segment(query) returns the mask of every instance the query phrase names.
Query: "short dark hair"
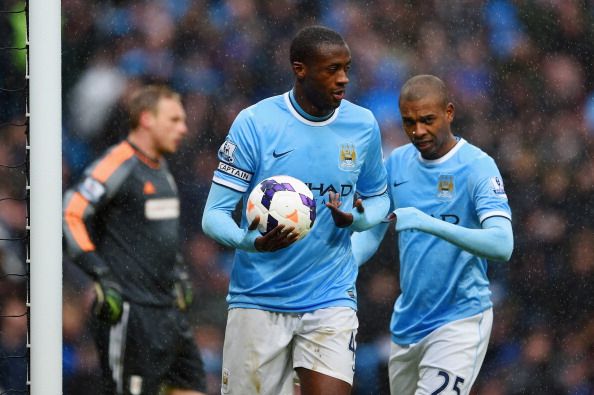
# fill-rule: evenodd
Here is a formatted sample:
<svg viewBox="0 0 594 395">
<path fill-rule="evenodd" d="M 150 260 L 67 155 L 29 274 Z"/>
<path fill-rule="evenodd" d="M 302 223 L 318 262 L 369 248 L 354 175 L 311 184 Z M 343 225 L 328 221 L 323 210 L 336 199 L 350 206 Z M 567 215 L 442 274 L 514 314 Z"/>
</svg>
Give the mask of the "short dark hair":
<svg viewBox="0 0 594 395">
<path fill-rule="evenodd" d="M 128 104 L 129 122 L 132 129 L 139 127 L 140 116 L 143 111 L 150 111 L 154 113 L 157 111 L 157 107 L 160 99 L 165 98 L 173 99 L 181 102 L 181 97 L 179 94 L 168 87 L 163 85 L 148 85 L 141 88 L 133 94 Z"/>
<path fill-rule="evenodd" d="M 294 38 L 290 47 L 290 62 L 292 63 L 296 61 L 303 62 L 316 56 L 319 48 L 324 45 L 346 45 L 346 43 L 341 35 L 337 32 L 324 26 L 316 25 L 306 27 L 300 30 Z"/>
<path fill-rule="evenodd" d="M 445 107 L 449 101 L 449 94 L 443 81 L 439 78 L 433 75 L 424 74 L 422 75 L 417 75 L 407 80 L 401 89 L 400 94 L 400 102 L 405 101 L 417 101 L 429 95 L 436 95 L 439 100 L 443 105 Z"/>
</svg>

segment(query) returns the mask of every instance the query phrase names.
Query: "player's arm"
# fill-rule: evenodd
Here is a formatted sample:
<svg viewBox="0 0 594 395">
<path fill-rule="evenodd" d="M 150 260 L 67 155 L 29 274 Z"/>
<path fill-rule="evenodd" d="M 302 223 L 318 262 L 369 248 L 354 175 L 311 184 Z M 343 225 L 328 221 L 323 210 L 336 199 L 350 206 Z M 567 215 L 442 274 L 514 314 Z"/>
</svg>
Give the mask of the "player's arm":
<svg viewBox="0 0 594 395">
<path fill-rule="evenodd" d="M 379 195 L 363 199 L 358 198 L 350 211 L 343 211 L 339 209 L 342 204 L 340 200 L 340 194 L 329 192 L 329 201 L 325 204 L 332 212 L 333 220 L 338 227 L 347 227 L 356 232 L 360 232 L 371 228 L 382 221 L 385 217 L 389 210 L 390 202 L 387 191 Z"/>
<path fill-rule="evenodd" d="M 495 216 L 483 220 L 481 229 L 472 229 L 449 223 L 432 217 L 413 207 L 397 208 L 393 213 L 397 231 L 418 230 L 434 235 L 450 242 L 471 253 L 491 260 L 506 261 L 510 259 L 514 245 L 511 221 L 507 218 Z"/>
<path fill-rule="evenodd" d="M 349 228 L 357 233 L 369 229 L 382 222 L 388 213 L 390 206 L 390 200 L 387 191 L 380 195 L 362 199 L 357 199 L 351 213 L 353 216 L 353 221 Z"/>
<path fill-rule="evenodd" d="M 63 228 L 67 252 L 80 267 L 90 276 L 94 279 L 97 296 L 93 310 L 102 319 L 112 324 L 120 320 L 123 309 L 122 288 L 114 276 L 110 267 L 96 251 L 95 244 L 91 238 L 87 223 L 98 215 L 102 207 L 108 204 L 123 184 L 134 167 L 134 150 L 128 143 L 122 142 L 109 151 L 86 170 L 84 179 L 71 190 L 64 195 Z"/>
<path fill-rule="evenodd" d="M 248 230 L 240 228 L 231 216 L 243 194 L 214 183 L 211 186 L 204 210 L 202 220 L 202 226 L 204 233 L 225 246 L 244 250 L 252 252 L 256 251 L 254 241 L 261 234 L 256 230 Z"/>
<path fill-rule="evenodd" d="M 375 253 L 384 237 L 390 223 L 383 222 L 369 229 L 362 232 L 354 232 L 351 238 L 353 256 L 358 266 L 362 265 L 370 259 Z"/>
<path fill-rule="evenodd" d="M 90 199 L 85 186 L 97 181 L 89 177 L 81 185 L 65 194 L 64 202 L 63 221 L 64 238 L 66 246 L 66 250 L 76 264 L 94 280 L 97 298 L 92 312 L 109 323 L 115 323 L 119 321 L 123 310 L 123 303 L 121 286 L 114 278 L 110 268 L 96 251 L 95 245 L 91 239 L 87 225 L 87 221 L 95 216 L 96 210 L 95 204 L 103 196 L 97 196 L 97 201 Z M 103 188 L 101 194 L 105 193 Z"/>
<path fill-rule="evenodd" d="M 293 227 L 287 228 L 280 224 L 274 229 L 262 237 L 261 233 L 256 229 L 260 218 L 256 218 L 250 225 L 248 229 L 244 229 L 240 228 L 232 217 L 232 214 L 243 194 L 243 193 L 213 183 L 209 192 L 202 219 L 202 226 L 204 233 L 220 243 L 226 246 L 251 252 L 262 251 L 274 251 L 288 246 L 297 240 L 297 234 L 292 234 Z"/>
</svg>

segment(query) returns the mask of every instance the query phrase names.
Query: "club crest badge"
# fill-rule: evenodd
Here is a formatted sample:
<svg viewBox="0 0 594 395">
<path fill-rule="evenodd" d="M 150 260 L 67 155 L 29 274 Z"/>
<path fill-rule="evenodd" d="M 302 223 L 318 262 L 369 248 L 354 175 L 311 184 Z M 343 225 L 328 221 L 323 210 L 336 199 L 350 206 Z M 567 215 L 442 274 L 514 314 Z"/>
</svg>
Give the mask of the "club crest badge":
<svg viewBox="0 0 594 395">
<path fill-rule="evenodd" d="M 455 187 L 454 182 L 454 176 L 449 174 L 440 174 L 439 176 L 437 188 L 437 197 L 441 199 L 452 199 L 454 196 Z"/>
<path fill-rule="evenodd" d="M 357 166 L 357 155 L 356 150 L 354 144 L 344 144 L 340 146 L 339 159 L 339 168 L 347 171 L 354 170 Z"/>
</svg>

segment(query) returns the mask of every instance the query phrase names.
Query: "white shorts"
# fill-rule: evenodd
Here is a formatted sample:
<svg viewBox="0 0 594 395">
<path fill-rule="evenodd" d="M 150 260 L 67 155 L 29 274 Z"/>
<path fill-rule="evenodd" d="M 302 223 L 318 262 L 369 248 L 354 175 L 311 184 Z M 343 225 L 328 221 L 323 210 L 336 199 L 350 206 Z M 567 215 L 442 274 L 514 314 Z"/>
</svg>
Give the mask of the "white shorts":
<svg viewBox="0 0 594 395">
<path fill-rule="evenodd" d="M 431 333 L 418 343 L 403 346 L 392 343 L 389 364 L 389 374 L 391 394 L 395 395 L 456 394 L 468 394 L 478 374 L 487 350 L 493 319 L 493 312 L 491 308 L 479 314 L 449 323 Z"/>
<path fill-rule="evenodd" d="M 229 311 L 224 342 L 221 394 L 230 394 L 293 395 L 294 368 L 301 367 L 345 381 L 352 385 L 355 360 L 355 341 L 358 325 L 356 313 L 353 309 L 346 307 L 331 307 L 317 310 L 311 313 L 297 314 L 272 312 L 254 309 L 234 308 Z"/>
</svg>

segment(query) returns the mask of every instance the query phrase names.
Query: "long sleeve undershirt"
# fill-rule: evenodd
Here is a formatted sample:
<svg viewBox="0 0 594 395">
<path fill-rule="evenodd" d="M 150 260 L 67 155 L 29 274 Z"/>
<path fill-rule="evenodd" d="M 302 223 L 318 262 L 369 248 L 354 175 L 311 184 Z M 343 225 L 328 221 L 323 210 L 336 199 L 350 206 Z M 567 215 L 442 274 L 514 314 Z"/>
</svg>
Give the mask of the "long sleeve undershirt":
<svg viewBox="0 0 594 395">
<path fill-rule="evenodd" d="M 491 217 L 482 222 L 482 229 L 472 229 L 449 223 L 432 217 L 412 207 L 398 209 L 393 212 L 397 215 L 396 226 L 396 231 L 416 230 L 432 234 L 458 246 L 462 249 L 478 256 L 497 261 L 507 261 L 511 256 L 513 249 L 513 233 L 511 223 L 507 218 L 499 217 Z M 364 232 L 356 233 L 352 236 L 353 244 L 353 253 L 359 266 L 365 263 L 376 251 L 390 224 L 386 222 Z"/>
<path fill-rule="evenodd" d="M 382 221 L 385 217 L 389 209 L 390 203 L 388 194 L 385 191 L 383 194 L 364 199 L 363 202 L 364 212 L 360 213 L 355 207 L 350 211 L 353 216 L 353 223 L 348 227 L 355 232 L 361 232 L 371 228 Z"/>
<path fill-rule="evenodd" d="M 252 252 L 256 251 L 254 240 L 261 235 L 257 230 L 250 231 L 239 227 L 231 216 L 243 194 L 217 184 L 212 184 L 205 207 L 202 220 L 203 231 L 209 236 L 226 246 Z M 358 232 L 369 228 L 380 222 L 384 217 L 389 208 L 389 199 L 386 193 L 363 200 L 364 212 L 360 213 L 353 207 L 353 222 L 350 226 L 351 230 Z"/>
</svg>

